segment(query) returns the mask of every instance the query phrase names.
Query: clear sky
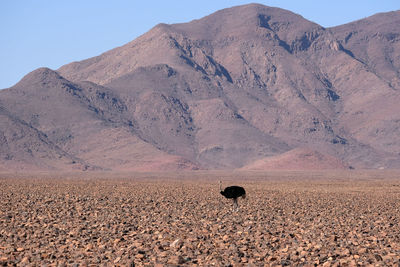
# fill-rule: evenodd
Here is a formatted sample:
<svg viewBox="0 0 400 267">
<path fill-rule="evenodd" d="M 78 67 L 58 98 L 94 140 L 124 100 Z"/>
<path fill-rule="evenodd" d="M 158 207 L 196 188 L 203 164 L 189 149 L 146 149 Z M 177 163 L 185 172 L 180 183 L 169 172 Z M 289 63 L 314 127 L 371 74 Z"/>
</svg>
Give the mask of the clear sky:
<svg viewBox="0 0 400 267">
<path fill-rule="evenodd" d="M 56 69 L 65 64 L 98 55 L 103 52 L 126 43 L 146 32 L 158 23 L 173 23 L 186 22 L 197 19 L 223 8 L 255 2 L 266 5 L 287 9 L 325 27 L 337 26 L 381 12 L 400 10 L 400 0 L 262 0 L 256 1 L 222 0 L 186 1 L 168 0 L 41 0 L 0 0 L 0 88 L 6 88 L 15 84 L 25 75 L 36 68 L 45 67 Z"/>
</svg>

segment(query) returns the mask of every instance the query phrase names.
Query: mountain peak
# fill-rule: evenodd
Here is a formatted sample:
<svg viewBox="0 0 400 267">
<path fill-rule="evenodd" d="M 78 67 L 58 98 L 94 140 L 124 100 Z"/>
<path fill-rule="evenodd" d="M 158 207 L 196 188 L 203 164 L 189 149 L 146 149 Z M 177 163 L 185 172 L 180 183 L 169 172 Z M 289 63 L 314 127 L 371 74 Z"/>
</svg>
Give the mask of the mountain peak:
<svg viewBox="0 0 400 267">
<path fill-rule="evenodd" d="M 19 82 L 14 86 L 24 86 L 28 84 L 45 83 L 57 81 L 58 81 L 64 78 L 61 76 L 55 71 L 45 67 L 41 67 L 29 73 L 22 78 L 20 82 Z"/>
<path fill-rule="evenodd" d="M 250 4 L 223 9 L 203 18 L 186 23 L 174 24 L 158 24 L 145 34 L 123 46 L 113 49 L 98 56 L 79 62 L 75 62 L 62 66 L 58 71 L 62 76 L 71 81 L 82 81 L 87 80 L 104 85 L 123 75 L 127 74 L 142 66 L 162 64 L 167 64 L 172 67 L 179 65 L 182 60 L 199 70 L 206 72 L 206 68 L 221 69 L 215 62 L 209 62 L 210 58 L 207 54 L 210 50 L 208 44 L 213 43 L 223 47 L 229 43 L 238 46 L 245 45 L 250 42 L 260 44 L 267 40 L 276 43 L 287 51 L 306 49 L 317 38 L 322 34 L 324 28 L 290 11 L 278 8 L 265 6 L 258 4 Z M 195 62 L 187 57 L 198 57 L 201 62 Z M 219 73 L 222 71 L 213 71 Z"/>
<path fill-rule="evenodd" d="M 236 6 L 229 8 L 223 9 L 203 18 L 186 23 L 176 24 L 170 25 L 175 29 L 187 35 L 200 39 L 214 39 L 219 36 L 223 37 L 229 35 L 246 35 L 249 31 L 253 31 L 260 27 L 264 27 L 274 31 L 286 30 L 293 31 L 306 31 L 314 27 L 322 28 L 322 27 L 305 19 L 301 16 L 290 11 L 279 8 L 266 6 L 253 3 L 244 5 Z"/>
</svg>

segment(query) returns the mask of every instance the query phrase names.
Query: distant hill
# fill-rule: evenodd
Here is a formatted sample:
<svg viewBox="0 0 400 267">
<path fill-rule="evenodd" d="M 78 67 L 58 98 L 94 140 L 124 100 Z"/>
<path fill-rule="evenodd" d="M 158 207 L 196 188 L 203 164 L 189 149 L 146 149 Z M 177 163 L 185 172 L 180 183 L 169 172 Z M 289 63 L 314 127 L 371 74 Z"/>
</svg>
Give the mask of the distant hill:
<svg viewBox="0 0 400 267">
<path fill-rule="evenodd" d="M 400 45 L 400 11 L 383 13 L 355 22 L 332 28 L 324 28 L 289 11 L 256 4 L 251 4 L 222 10 L 201 19 L 181 24 L 159 24 L 145 34 L 127 44 L 86 60 L 65 65 L 55 71 L 43 68 L 31 72 L 12 88 L 0 90 L 0 170 L 137 170 L 252 169 L 272 169 L 282 166 L 289 169 L 374 168 L 400 168 Z"/>
<path fill-rule="evenodd" d="M 272 157 L 268 157 L 260 159 L 245 166 L 240 169 L 243 170 L 324 170 L 345 169 L 349 169 L 351 166 L 346 166 L 343 162 L 329 155 L 322 154 L 322 153 L 305 148 L 296 148 L 285 153 Z"/>
</svg>

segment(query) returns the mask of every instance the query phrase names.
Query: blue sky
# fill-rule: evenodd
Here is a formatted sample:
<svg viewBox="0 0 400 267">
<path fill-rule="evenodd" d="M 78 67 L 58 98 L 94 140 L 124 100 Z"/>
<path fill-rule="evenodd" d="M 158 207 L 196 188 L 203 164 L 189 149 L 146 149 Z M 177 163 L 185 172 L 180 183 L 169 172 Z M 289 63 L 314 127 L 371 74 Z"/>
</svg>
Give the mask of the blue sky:
<svg viewBox="0 0 400 267">
<path fill-rule="evenodd" d="M 65 64 L 98 55 L 103 52 L 126 43 L 146 32 L 158 23 L 173 23 L 186 22 L 197 19 L 223 8 L 255 2 L 266 5 L 284 8 L 299 14 L 308 19 L 326 27 L 336 26 L 369 16 L 379 12 L 386 12 L 400 9 L 400 0 L 394 0 L 272 0 L 268 1 L 210 0 L 197 1 L 157 0 L 153 1 L 119 0 L 0 0 L 0 88 L 6 88 L 15 84 L 25 75 L 36 68 L 45 67 L 56 69 Z"/>
</svg>

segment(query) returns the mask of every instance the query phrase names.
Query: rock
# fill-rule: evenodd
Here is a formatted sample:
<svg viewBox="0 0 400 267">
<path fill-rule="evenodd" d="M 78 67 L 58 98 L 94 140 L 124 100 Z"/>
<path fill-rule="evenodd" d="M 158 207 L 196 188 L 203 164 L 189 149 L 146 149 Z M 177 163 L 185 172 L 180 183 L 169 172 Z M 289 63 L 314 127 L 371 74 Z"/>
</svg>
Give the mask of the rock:
<svg viewBox="0 0 400 267">
<path fill-rule="evenodd" d="M 137 259 L 142 259 L 146 256 L 143 254 L 139 254 L 141 253 L 135 255 L 136 260 Z"/>
<path fill-rule="evenodd" d="M 358 251 L 359 254 L 362 255 L 366 253 L 367 251 L 367 249 L 365 248 L 360 248 Z"/>
<path fill-rule="evenodd" d="M 28 264 L 29 262 L 29 258 L 28 257 L 24 257 L 20 262 L 20 264 Z"/>
<path fill-rule="evenodd" d="M 383 259 L 379 254 L 375 254 L 374 256 L 377 261 L 382 261 Z"/>
<path fill-rule="evenodd" d="M 342 255 L 350 255 L 350 250 L 349 249 L 345 249 L 342 253 Z"/>
<path fill-rule="evenodd" d="M 273 256 L 269 256 L 267 259 L 267 261 L 273 262 L 277 260 L 277 257 Z"/>
<path fill-rule="evenodd" d="M 179 255 L 180 256 L 172 256 L 168 261 L 169 264 L 181 264 L 185 263 L 185 261 L 183 257 Z"/>
<path fill-rule="evenodd" d="M 179 247 L 181 244 L 182 243 L 180 239 L 177 239 L 171 243 L 170 247 L 175 248 Z"/>
</svg>

